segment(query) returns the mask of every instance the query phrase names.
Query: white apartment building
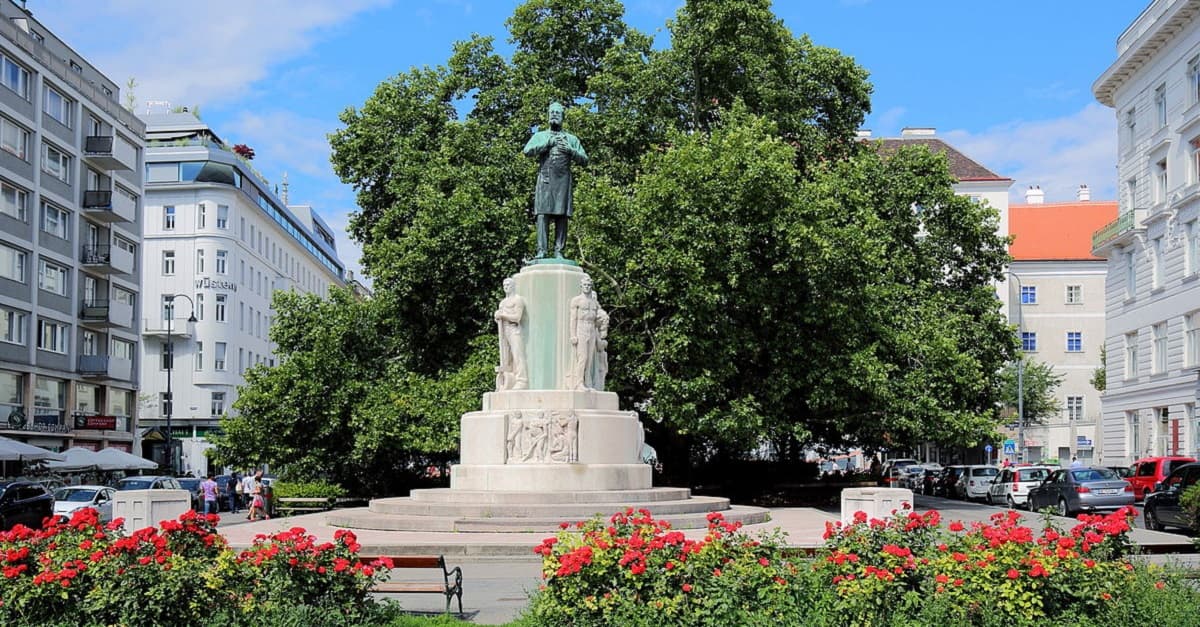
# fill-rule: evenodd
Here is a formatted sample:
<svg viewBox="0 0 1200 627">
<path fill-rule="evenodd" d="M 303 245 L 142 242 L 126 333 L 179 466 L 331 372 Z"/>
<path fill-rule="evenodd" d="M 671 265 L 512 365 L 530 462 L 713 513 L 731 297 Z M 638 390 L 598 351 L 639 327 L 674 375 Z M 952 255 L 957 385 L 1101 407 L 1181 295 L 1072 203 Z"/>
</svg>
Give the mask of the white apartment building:
<svg viewBox="0 0 1200 627">
<path fill-rule="evenodd" d="M 1200 424 L 1196 409 L 1200 387 L 1200 128 L 1200 0 L 1155 0 L 1117 40 L 1117 59 L 1092 85 L 1096 100 L 1115 109 L 1118 125 L 1119 218 L 1093 235 L 1093 251 L 1107 260 L 1106 299 L 1107 390 L 1102 397 L 1105 464 L 1127 463 L 1147 455 L 1200 453 Z"/>
<path fill-rule="evenodd" d="M 1102 462 L 1100 430 L 1101 414 L 1100 394 L 1090 382 L 1101 361 L 1101 349 L 1105 341 L 1105 293 L 1106 261 L 1091 253 L 1091 234 L 1117 216 L 1117 201 L 1091 201 L 1087 186 L 1081 186 L 1076 202 L 1044 203 L 1042 190 L 1032 188 L 1026 192 L 1026 203 L 1010 206 L 1011 271 L 1016 277 L 1008 320 L 1018 324 L 1022 347 L 1029 359 L 1049 365 L 1063 380 L 1054 393 L 1062 410 L 1057 414 L 1024 429 L 1027 460 L 1035 463 L 1047 458 L 1069 461 L 1073 455 L 1087 463 Z"/>
<path fill-rule="evenodd" d="M 136 319 L 141 305 L 140 273 L 136 266 L 141 244 L 141 222 L 143 123 L 121 106 L 119 87 L 17 3 L 0 0 L 0 435 L 58 451 L 70 447 L 136 449 L 136 365 L 139 342 Z"/>
<path fill-rule="evenodd" d="M 330 286 L 345 286 L 345 270 L 336 253 L 332 229 L 307 205 L 288 206 L 257 173 L 246 160 L 232 152 L 206 124 L 187 112 L 143 116 L 147 134 L 143 287 L 146 305 L 142 322 L 143 356 L 141 361 L 142 425 L 154 428 L 145 436 L 148 457 L 163 459 L 168 405 L 168 364 L 174 405 L 171 409 L 171 438 L 176 448 L 172 456 L 180 472 L 201 475 L 208 470 L 206 434 L 218 427 L 218 418 L 230 411 L 246 369 L 257 364 L 275 365 L 276 356 L 268 334 L 274 315 L 270 302 L 276 289 L 327 295 Z"/>
</svg>

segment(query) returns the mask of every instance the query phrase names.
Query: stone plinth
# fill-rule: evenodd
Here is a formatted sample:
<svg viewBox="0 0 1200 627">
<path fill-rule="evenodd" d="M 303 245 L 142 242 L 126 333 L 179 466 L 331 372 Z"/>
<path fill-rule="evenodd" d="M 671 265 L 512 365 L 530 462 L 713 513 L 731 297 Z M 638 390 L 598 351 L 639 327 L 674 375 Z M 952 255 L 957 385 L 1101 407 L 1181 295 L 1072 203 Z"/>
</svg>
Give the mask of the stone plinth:
<svg viewBox="0 0 1200 627">
<path fill-rule="evenodd" d="M 572 347 L 570 339 L 569 302 L 579 294 L 581 282 L 586 275 L 578 266 L 562 264 L 527 265 L 514 277 L 517 294 L 524 298 L 526 305 L 525 319 L 521 325 L 529 374 L 529 390 L 547 390 L 566 389 L 565 377 L 572 358 Z"/>
<path fill-rule="evenodd" d="M 866 513 L 868 520 L 874 518 L 885 520 L 893 516 L 892 512 L 902 509 L 906 504 L 911 508 L 914 502 L 913 492 L 909 489 L 897 488 L 868 487 L 864 488 L 847 488 L 842 491 L 841 500 L 841 520 L 845 525 L 853 522 L 854 514 L 859 511 Z"/>
</svg>

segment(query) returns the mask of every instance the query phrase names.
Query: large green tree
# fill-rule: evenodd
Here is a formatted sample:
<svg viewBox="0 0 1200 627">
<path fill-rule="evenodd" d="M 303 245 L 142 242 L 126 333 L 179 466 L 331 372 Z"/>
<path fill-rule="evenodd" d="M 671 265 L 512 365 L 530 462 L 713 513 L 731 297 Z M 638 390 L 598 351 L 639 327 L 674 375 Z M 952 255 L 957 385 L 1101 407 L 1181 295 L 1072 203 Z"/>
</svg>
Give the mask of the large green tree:
<svg viewBox="0 0 1200 627">
<path fill-rule="evenodd" d="M 1062 407 L 1058 399 L 1058 389 L 1065 377 L 1050 365 L 1032 358 L 1022 356 L 1006 366 L 1002 374 L 1002 401 L 1005 408 L 1016 416 L 1020 404 L 1027 424 L 1043 424 L 1061 411 Z"/>
<path fill-rule="evenodd" d="M 334 170 L 357 190 L 360 209 L 350 227 L 376 291 L 368 330 L 339 322 L 343 315 L 309 302 L 277 302 L 278 307 L 310 309 L 295 318 L 297 332 L 315 323 L 324 342 L 284 347 L 284 365 L 252 377 L 237 410 L 263 428 L 289 418 L 297 402 L 270 402 L 325 359 L 341 360 L 327 385 L 345 381 L 349 396 L 305 397 L 355 444 L 342 458 L 356 461 L 402 448 L 453 450 L 459 415 L 488 385 L 495 353 L 491 316 L 502 280 L 532 251 L 530 220 L 535 164 L 518 152 L 553 99 L 569 104 L 566 125 L 582 139 L 593 162 L 579 172 L 568 254 L 589 271 L 612 318 L 610 387 L 643 416 L 669 469 L 685 469 L 699 451 L 738 454 L 772 441 L 787 456 L 811 442 L 883 446 L 930 440 L 951 444 L 973 443 L 994 428 L 1001 366 L 1013 355 L 1013 335 L 1000 316 L 992 285 L 1007 260 L 994 211 L 955 195 L 945 159 L 918 148 L 884 156 L 853 136 L 869 109 L 868 74 L 849 57 L 791 34 L 763 0 L 689 0 L 668 23 L 669 45 L 661 46 L 623 22 L 623 7 L 615 0 L 528 0 L 506 21 L 514 53 L 505 58 L 487 36 L 457 42 L 443 66 L 410 69 L 381 84 L 363 105 L 342 113 L 343 128 L 331 135 Z M 354 346 L 363 352 L 328 352 L 330 346 Z"/>
</svg>

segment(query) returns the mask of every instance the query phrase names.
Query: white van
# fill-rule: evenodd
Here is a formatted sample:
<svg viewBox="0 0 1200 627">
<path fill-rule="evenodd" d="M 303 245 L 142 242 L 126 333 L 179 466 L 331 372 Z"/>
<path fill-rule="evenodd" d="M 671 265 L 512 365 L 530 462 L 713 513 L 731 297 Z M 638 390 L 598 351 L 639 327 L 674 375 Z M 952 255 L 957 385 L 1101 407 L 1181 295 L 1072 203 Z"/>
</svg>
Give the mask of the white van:
<svg viewBox="0 0 1200 627">
<path fill-rule="evenodd" d="M 1043 482 L 1055 468 L 1045 466 L 1029 466 L 1003 468 L 990 486 L 986 497 L 989 504 L 1005 504 L 1010 508 L 1023 507 L 1027 506 L 1029 490 Z"/>
</svg>

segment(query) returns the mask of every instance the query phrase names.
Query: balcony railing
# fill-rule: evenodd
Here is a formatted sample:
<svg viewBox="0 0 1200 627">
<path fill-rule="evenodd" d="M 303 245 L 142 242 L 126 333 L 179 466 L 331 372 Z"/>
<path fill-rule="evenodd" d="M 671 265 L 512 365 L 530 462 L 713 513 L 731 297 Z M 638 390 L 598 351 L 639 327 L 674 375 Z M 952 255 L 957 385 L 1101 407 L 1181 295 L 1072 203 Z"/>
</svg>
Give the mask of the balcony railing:
<svg viewBox="0 0 1200 627">
<path fill-rule="evenodd" d="M 134 270 L 134 261 L 133 254 L 119 247 L 105 244 L 106 245 L 83 246 L 82 263 L 89 271 L 105 274 L 132 274 Z"/>
<path fill-rule="evenodd" d="M 133 321 L 133 308 L 130 304 L 118 301 L 102 300 L 85 300 L 82 307 L 80 317 L 86 325 L 101 327 L 116 327 L 131 328 Z"/>
<path fill-rule="evenodd" d="M 107 378 L 122 380 L 130 380 L 132 375 L 132 361 L 118 358 L 107 355 L 79 355 L 79 372 L 86 377 Z"/>
<path fill-rule="evenodd" d="M 120 222 L 132 222 L 136 219 L 137 202 L 127 194 L 113 190 L 109 181 L 110 189 L 94 189 L 84 191 L 82 205 L 87 215 L 96 220 L 107 223 Z"/>
<path fill-rule="evenodd" d="M 1123 213 L 1116 219 L 1095 232 L 1092 237 L 1092 248 L 1093 250 L 1127 232 L 1137 227 L 1141 218 L 1146 214 L 1147 210 L 1143 209 L 1136 209 Z"/>
<path fill-rule="evenodd" d="M 133 170 L 136 165 L 137 159 L 136 149 L 126 142 L 120 140 L 112 135 L 85 136 L 84 151 L 84 158 L 101 169 L 108 170 Z"/>
</svg>

